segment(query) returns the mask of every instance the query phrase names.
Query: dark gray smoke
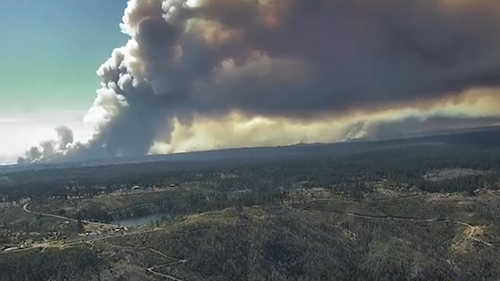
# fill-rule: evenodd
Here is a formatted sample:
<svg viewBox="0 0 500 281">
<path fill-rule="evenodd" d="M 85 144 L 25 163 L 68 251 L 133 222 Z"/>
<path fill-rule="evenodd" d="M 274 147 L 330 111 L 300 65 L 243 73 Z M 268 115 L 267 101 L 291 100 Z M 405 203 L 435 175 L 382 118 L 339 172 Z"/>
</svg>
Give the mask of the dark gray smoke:
<svg viewBox="0 0 500 281">
<path fill-rule="evenodd" d="M 377 1 L 355 0 L 329 0 L 308 1 L 304 0 L 270 1 L 275 7 L 264 8 L 251 1 L 206 0 L 206 7 L 199 9 L 209 18 L 223 23 L 238 30 L 233 40 L 229 40 L 221 45 L 237 61 L 244 62 L 243 66 L 228 70 L 219 69 L 216 76 L 220 82 L 206 85 L 196 93 L 203 93 L 200 111 L 209 108 L 214 112 L 240 110 L 251 115 L 281 116 L 303 118 L 346 113 L 353 110 L 372 110 L 419 104 L 423 102 L 453 99 L 461 91 L 480 86 L 498 86 L 500 73 L 500 31 L 497 27 L 500 23 L 500 1 L 494 1 L 385 0 Z M 251 50 L 260 50 L 272 59 L 260 61 L 248 57 Z M 266 13 L 268 18 L 273 18 L 275 24 L 265 24 Z"/>
<path fill-rule="evenodd" d="M 65 157 L 82 158 L 124 155 L 142 155 L 148 152 L 154 141 L 159 139 L 169 142 L 176 118 L 184 125 L 190 125 L 195 115 L 207 117 L 219 117 L 235 112 L 250 116 L 281 117 L 295 119 L 316 119 L 328 116 L 340 116 L 360 111 L 369 112 L 399 107 L 416 107 L 459 100 L 461 91 L 479 87 L 498 87 L 500 82 L 500 2 L 496 0 L 465 0 L 461 1 L 439 0 L 281 0 L 200 0 L 196 7 L 189 7 L 181 0 L 130 0 L 126 9 L 122 29 L 131 39 L 124 47 L 114 50 L 112 56 L 98 71 L 103 83 L 87 118 L 100 120 L 95 136 L 89 143 L 67 143 L 66 151 L 52 150 L 54 144 L 43 143 L 42 148 L 30 149 L 23 162 Z"/>
</svg>

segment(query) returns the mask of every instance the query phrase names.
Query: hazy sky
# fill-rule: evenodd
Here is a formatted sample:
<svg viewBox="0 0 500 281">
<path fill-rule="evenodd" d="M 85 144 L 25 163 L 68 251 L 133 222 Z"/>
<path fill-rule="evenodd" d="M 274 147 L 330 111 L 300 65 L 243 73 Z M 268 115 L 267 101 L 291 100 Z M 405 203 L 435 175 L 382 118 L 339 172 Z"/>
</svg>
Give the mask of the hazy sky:
<svg viewBox="0 0 500 281">
<path fill-rule="evenodd" d="M 113 48 L 123 45 L 127 38 L 120 31 L 119 26 L 126 0 L 103 1 L 99 0 L 59 0 L 43 1 L 21 0 L 8 0 L 0 2 L 0 32 L 2 36 L 0 50 L 0 139 L 0 154 L 10 160 L 28 147 L 37 143 L 46 136 L 52 136 L 54 127 L 58 125 L 67 125 L 72 127 L 77 135 L 83 128 L 82 118 L 95 97 L 99 82 L 96 70 L 109 56 Z"/>
<path fill-rule="evenodd" d="M 5 0 L 0 3 L 0 57 L 0 162 L 11 162 L 24 155 L 20 162 L 67 160 L 177 152 L 230 147 L 294 144 L 300 142 L 328 142 L 356 138 L 383 138 L 417 132 L 500 124 L 500 2 L 496 0 L 348 0 L 191 0 L 187 6 L 180 0 L 56 0 L 47 1 Z"/>
</svg>

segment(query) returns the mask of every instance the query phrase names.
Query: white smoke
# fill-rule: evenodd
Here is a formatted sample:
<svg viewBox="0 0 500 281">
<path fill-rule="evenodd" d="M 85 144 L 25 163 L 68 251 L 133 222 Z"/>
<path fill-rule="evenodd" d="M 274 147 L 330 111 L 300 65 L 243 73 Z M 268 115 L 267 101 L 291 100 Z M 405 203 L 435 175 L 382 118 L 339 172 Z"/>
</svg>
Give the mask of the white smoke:
<svg viewBox="0 0 500 281">
<path fill-rule="evenodd" d="M 27 161 L 49 161 L 57 159 L 58 157 L 65 156 L 68 150 L 72 149 L 74 143 L 74 139 L 72 130 L 67 127 L 62 126 L 55 129 L 57 136 L 57 140 L 45 140 L 41 142 L 38 147 L 32 147 L 26 154 L 26 158 L 19 158 L 17 163 L 24 163 Z"/>
<path fill-rule="evenodd" d="M 101 79 L 101 86 L 97 91 L 97 96 L 83 121 L 97 126 L 94 136 L 88 143 L 75 142 L 71 130 L 65 127 L 57 128 L 58 140 L 42 141 L 38 147 L 33 147 L 25 153 L 25 157 L 18 158 L 18 163 L 58 160 L 64 157 L 78 159 L 83 157 L 90 158 L 94 157 L 145 154 L 144 149 L 149 149 L 156 135 L 165 129 L 169 134 L 173 129 L 172 120 L 176 112 L 151 112 L 151 105 L 158 101 L 157 95 L 173 95 L 178 88 L 174 68 L 168 68 L 175 56 L 176 37 L 182 28 L 183 22 L 189 18 L 189 7 L 186 0 L 129 0 L 120 27 L 122 32 L 131 37 L 124 46 L 114 49 L 109 59 L 98 68 L 97 74 Z M 146 127 L 156 123 L 164 128 L 152 128 L 147 131 Z M 163 36 L 158 37 L 158 31 Z"/>
</svg>

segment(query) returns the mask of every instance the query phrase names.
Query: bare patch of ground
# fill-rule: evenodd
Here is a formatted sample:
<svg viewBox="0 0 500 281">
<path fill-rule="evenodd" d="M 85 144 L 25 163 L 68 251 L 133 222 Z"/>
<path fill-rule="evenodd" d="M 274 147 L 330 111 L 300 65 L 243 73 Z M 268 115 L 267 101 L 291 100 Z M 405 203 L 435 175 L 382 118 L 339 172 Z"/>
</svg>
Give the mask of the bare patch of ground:
<svg viewBox="0 0 500 281">
<path fill-rule="evenodd" d="M 436 193 L 434 194 L 429 194 L 427 195 L 427 199 L 430 201 L 458 201 L 459 204 L 464 204 L 463 199 L 464 201 L 464 197 L 462 195 L 455 193 Z"/>
</svg>

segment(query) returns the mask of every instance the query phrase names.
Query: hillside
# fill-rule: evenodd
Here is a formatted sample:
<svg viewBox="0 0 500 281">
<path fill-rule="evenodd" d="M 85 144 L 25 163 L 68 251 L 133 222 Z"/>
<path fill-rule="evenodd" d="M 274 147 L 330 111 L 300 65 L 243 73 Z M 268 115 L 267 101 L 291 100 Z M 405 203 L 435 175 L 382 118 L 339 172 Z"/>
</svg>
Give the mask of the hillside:
<svg viewBox="0 0 500 281">
<path fill-rule="evenodd" d="M 209 280 L 465 280 L 496 280 L 500 273 L 500 144 L 490 131 L 474 135 L 450 138 L 447 143 L 436 143 L 436 139 L 404 140 L 356 144 L 356 149 L 337 150 L 308 146 L 300 148 L 313 150 L 291 157 L 276 157 L 173 162 L 169 161 L 17 172 L 8 174 L 0 185 L 0 196 L 6 201 L 0 204 L 0 281 L 93 280 Z M 143 222 L 120 226 L 122 219 Z"/>
<path fill-rule="evenodd" d="M 316 201 L 291 204 L 291 198 L 285 203 L 260 207 L 228 209 L 188 216 L 169 221 L 141 233 L 113 237 L 62 250 L 50 249 L 41 252 L 32 251 L 0 256 L 1 280 L 46 280 L 50 278 L 70 278 L 74 280 L 162 280 L 162 275 L 175 277 L 180 280 L 450 280 L 492 280 L 500 274 L 500 248 L 488 242 L 479 242 L 489 238 L 481 233 L 471 233 L 471 228 L 454 220 L 428 221 L 444 206 L 454 206 L 427 200 L 404 199 L 378 202 Z M 391 218 L 391 212 L 403 213 L 416 207 L 423 202 L 429 202 L 422 206 L 421 222 L 412 217 L 403 219 Z M 465 217 L 460 212 L 468 213 L 469 208 L 447 208 L 447 214 L 458 217 Z M 486 219 L 485 214 L 476 213 L 474 220 L 479 221 Z M 490 227 L 485 231 L 500 237 L 498 231 Z M 498 206 L 488 201 L 482 201 L 487 204 L 498 212 Z M 347 211 L 360 216 L 346 215 Z"/>
</svg>

